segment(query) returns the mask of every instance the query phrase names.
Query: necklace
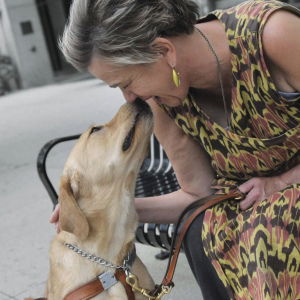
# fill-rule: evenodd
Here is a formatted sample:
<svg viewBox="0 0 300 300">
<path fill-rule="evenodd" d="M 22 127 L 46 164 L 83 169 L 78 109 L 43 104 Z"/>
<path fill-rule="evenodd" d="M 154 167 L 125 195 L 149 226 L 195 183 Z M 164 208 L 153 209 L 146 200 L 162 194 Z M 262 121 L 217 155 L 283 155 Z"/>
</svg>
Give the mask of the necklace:
<svg viewBox="0 0 300 300">
<path fill-rule="evenodd" d="M 222 70 L 220 61 L 213 47 L 207 37 L 199 28 L 195 27 L 200 34 L 206 42 L 210 50 L 214 56 L 216 60 L 217 67 L 217 71 L 220 85 L 223 103 L 224 107 L 225 115 L 226 115 L 227 127 L 230 128 L 230 124 L 229 119 L 228 110 L 227 108 L 225 95 L 223 81 L 222 74 Z"/>
</svg>

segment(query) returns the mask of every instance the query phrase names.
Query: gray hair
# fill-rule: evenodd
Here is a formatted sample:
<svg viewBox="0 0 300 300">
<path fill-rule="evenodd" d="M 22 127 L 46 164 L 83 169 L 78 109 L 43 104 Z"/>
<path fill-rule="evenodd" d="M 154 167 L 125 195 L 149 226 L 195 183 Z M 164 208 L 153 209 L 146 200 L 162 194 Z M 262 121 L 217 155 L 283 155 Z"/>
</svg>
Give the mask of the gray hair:
<svg viewBox="0 0 300 300">
<path fill-rule="evenodd" d="M 158 37 L 169 37 L 192 33 L 194 29 L 194 25 L 199 17 L 199 9 L 196 3 L 190 0 L 74 0 L 71 8 L 69 21 L 66 26 L 62 37 L 59 42 L 60 47 L 67 61 L 79 70 L 86 70 L 90 64 L 92 56 L 95 54 L 109 62 L 122 65 L 133 64 L 151 63 L 157 60 L 160 50 L 153 46 L 154 40 Z"/>
</svg>

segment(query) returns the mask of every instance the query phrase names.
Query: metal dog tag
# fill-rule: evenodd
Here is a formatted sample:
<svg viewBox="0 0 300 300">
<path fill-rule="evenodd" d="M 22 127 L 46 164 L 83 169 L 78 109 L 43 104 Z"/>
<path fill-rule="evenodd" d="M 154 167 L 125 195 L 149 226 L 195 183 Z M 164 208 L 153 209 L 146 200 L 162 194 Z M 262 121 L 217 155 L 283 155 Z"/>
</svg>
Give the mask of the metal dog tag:
<svg viewBox="0 0 300 300">
<path fill-rule="evenodd" d="M 105 291 L 106 290 L 108 289 L 117 283 L 118 281 L 115 277 L 114 273 L 110 272 L 106 272 L 99 275 L 98 274 L 98 278 L 102 284 L 102 285 Z"/>
</svg>

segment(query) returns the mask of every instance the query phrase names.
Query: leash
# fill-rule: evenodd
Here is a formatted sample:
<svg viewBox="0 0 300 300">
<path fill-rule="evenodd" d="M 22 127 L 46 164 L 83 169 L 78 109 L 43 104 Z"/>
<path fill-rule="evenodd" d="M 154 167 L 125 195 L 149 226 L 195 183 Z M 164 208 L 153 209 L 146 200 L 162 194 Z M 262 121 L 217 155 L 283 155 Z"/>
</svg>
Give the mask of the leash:
<svg viewBox="0 0 300 300">
<path fill-rule="evenodd" d="M 172 281 L 176 266 L 181 246 L 186 233 L 192 223 L 198 215 L 207 209 L 225 200 L 232 199 L 240 200 L 244 198 L 244 194 L 237 189 L 231 191 L 225 195 L 214 195 L 203 198 L 193 203 L 182 213 L 176 226 L 178 231 L 179 225 L 180 227 L 180 222 L 186 213 L 192 209 L 200 205 L 202 205 L 194 211 L 191 216 L 187 219 L 182 228 L 175 248 L 171 247 L 171 253 L 167 270 L 165 276 L 163 280 L 162 285 L 167 285 L 165 286 L 173 285 Z M 176 239 L 176 235 L 174 235 L 174 246 Z"/>
<path fill-rule="evenodd" d="M 169 294 L 171 290 L 174 286 L 173 279 L 182 243 L 187 232 L 190 226 L 196 218 L 200 214 L 207 209 L 225 200 L 233 199 L 240 200 L 244 198 L 244 194 L 237 189 L 235 189 L 224 195 L 211 195 L 200 199 L 194 202 L 187 207 L 181 214 L 176 224 L 171 245 L 169 260 L 166 272 L 161 284 L 152 292 L 147 291 L 139 287 L 137 278 L 133 274 L 129 274 L 126 280 L 133 290 L 141 293 L 150 300 L 157 300 L 161 299 L 164 295 Z M 188 217 L 183 225 L 179 235 L 177 234 L 182 221 L 186 214 L 196 208 L 196 210 Z"/>
</svg>

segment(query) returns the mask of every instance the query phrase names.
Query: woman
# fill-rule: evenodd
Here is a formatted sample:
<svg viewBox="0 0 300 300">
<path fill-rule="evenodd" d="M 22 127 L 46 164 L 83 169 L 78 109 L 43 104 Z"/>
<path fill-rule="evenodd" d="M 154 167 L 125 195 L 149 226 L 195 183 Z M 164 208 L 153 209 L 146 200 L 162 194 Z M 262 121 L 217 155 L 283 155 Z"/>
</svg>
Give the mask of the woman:
<svg viewBox="0 0 300 300">
<path fill-rule="evenodd" d="M 74 0 L 69 21 L 60 45 L 66 58 L 76 69 L 88 71 L 114 88 L 120 88 L 127 102 L 133 102 L 139 97 L 151 105 L 155 119 L 155 133 L 172 163 L 181 187 L 178 191 L 167 195 L 135 200 L 141 222 L 174 223 L 183 208 L 196 199 L 215 193 L 225 193 L 236 186 L 247 195 L 243 201 L 232 200 L 223 202 L 208 210 L 198 218 L 191 228 L 185 244 L 188 259 L 205 299 L 300 299 L 299 223 L 300 211 L 300 59 L 300 11 L 281 2 L 257 0 L 246 2 L 227 10 L 218 10 L 199 20 L 196 4 L 188 0 L 145 1 L 133 0 Z M 51 220 L 57 221 L 58 209 Z"/>
</svg>

